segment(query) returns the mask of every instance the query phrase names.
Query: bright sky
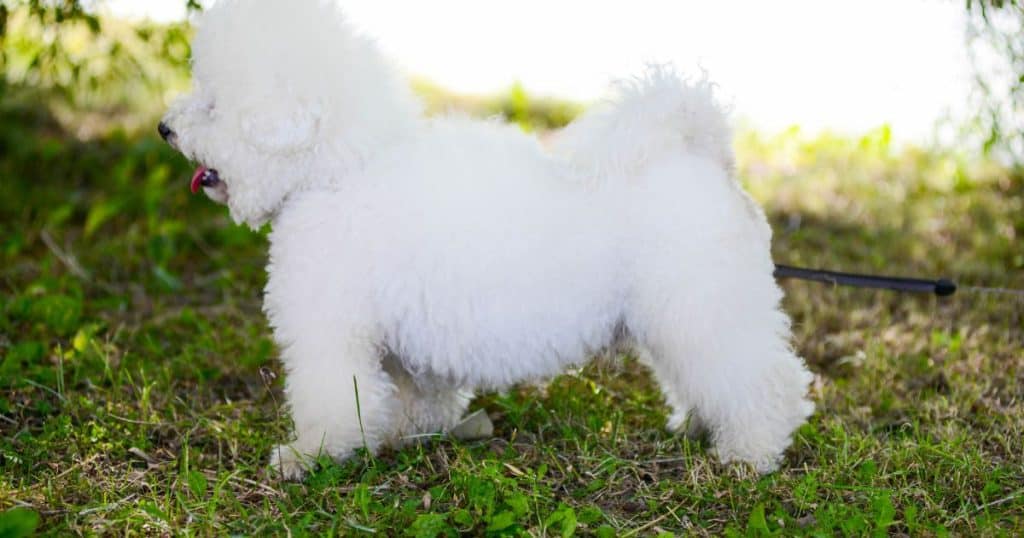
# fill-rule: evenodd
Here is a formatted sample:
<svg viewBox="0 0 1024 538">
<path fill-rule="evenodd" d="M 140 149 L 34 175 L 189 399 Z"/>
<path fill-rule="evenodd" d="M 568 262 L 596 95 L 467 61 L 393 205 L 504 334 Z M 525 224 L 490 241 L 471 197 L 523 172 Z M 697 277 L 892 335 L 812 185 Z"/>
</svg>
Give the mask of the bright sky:
<svg viewBox="0 0 1024 538">
<path fill-rule="evenodd" d="M 950 0 L 779 0 L 677 1 L 524 0 L 501 2 L 474 0 L 340 0 L 355 25 L 374 38 L 410 73 L 421 75 L 457 92 L 492 93 L 520 80 L 529 92 L 587 100 L 598 98 L 613 77 L 634 74 L 647 62 L 672 62 L 685 72 L 694 72 L 702 65 L 719 84 L 739 118 L 760 129 L 779 130 L 795 123 L 810 131 L 825 129 L 857 133 L 888 122 L 898 139 L 923 140 L 931 134 L 934 122 L 950 112 L 958 116 L 965 110 L 970 77 L 963 36 L 963 2 Z M 183 0 L 105 0 L 114 13 L 166 20 L 183 17 Z"/>
</svg>

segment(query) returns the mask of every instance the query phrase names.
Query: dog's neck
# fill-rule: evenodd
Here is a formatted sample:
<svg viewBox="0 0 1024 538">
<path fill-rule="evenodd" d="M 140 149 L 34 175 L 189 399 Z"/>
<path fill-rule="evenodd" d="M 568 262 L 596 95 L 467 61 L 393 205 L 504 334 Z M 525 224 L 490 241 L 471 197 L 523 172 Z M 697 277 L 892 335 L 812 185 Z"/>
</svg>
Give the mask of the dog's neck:
<svg viewBox="0 0 1024 538">
<path fill-rule="evenodd" d="M 343 137 L 331 142 L 320 144 L 313 148 L 307 156 L 309 163 L 308 167 L 299 167 L 309 170 L 306 177 L 295 182 L 296 187 L 283 198 L 276 211 L 267 216 L 266 220 L 273 222 L 282 211 L 286 211 L 290 200 L 296 196 L 308 193 L 334 193 L 358 186 L 366 167 L 396 146 L 418 135 L 425 124 L 423 118 L 410 115 L 399 123 L 390 124 L 396 129 L 374 133 L 371 137 L 367 132 L 357 140 L 352 137 Z"/>
<path fill-rule="evenodd" d="M 287 206 L 289 199 L 300 193 L 323 192 L 336 192 L 355 186 L 360 180 L 366 167 L 396 146 L 422 133 L 425 123 L 423 105 L 405 82 L 398 79 L 393 72 L 388 71 L 376 74 L 391 79 L 378 85 L 391 91 L 376 93 L 357 92 L 347 96 L 344 108 L 326 106 L 327 111 L 335 111 L 322 118 L 320 140 L 295 157 L 291 170 L 302 170 L 303 177 L 282 178 L 294 185 L 281 201 L 276 210 L 264 220 L 273 220 Z"/>
</svg>

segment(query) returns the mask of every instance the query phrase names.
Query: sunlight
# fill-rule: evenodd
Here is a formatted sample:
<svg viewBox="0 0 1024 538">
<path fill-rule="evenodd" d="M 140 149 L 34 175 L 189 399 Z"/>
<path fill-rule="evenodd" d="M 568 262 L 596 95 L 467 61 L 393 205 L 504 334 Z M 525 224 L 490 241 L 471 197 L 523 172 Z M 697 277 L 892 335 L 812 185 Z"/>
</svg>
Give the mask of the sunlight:
<svg viewBox="0 0 1024 538">
<path fill-rule="evenodd" d="M 856 133 L 889 123 L 897 140 L 925 141 L 933 135 L 936 120 L 963 115 L 970 85 L 970 71 L 963 38 L 963 8 L 959 2 L 869 0 L 845 3 L 804 0 L 766 3 L 749 0 L 715 3 L 638 0 L 628 3 L 526 0 L 500 4 L 462 0 L 436 0 L 432 2 L 401 2 L 393 0 L 349 0 L 342 3 L 354 23 L 378 41 L 407 70 L 460 93 L 488 93 L 501 90 L 518 80 L 531 93 L 590 101 L 600 97 L 610 79 L 634 73 L 646 62 L 672 62 L 688 73 L 704 68 L 722 87 L 724 97 L 733 104 L 738 119 L 755 128 L 773 131 L 796 125 L 809 132 L 825 130 Z M 117 15 L 171 20 L 185 16 L 182 0 L 108 0 L 107 5 Z"/>
</svg>

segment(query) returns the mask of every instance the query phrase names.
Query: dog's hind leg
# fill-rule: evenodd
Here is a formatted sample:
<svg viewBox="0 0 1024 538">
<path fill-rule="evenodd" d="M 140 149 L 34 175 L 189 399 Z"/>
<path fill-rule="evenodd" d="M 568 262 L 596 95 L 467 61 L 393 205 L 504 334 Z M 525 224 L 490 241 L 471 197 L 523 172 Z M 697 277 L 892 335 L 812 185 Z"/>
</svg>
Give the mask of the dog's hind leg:
<svg viewBox="0 0 1024 538">
<path fill-rule="evenodd" d="M 389 353 L 383 359 L 384 368 L 396 386 L 396 396 L 391 402 L 393 419 L 392 445 L 399 446 L 415 441 L 424 435 L 439 434 L 448 430 L 457 424 L 463 416 L 472 396 L 472 392 L 444 383 L 439 380 L 423 379 L 416 380 L 413 375 L 406 371 L 397 357 Z"/>
<path fill-rule="evenodd" d="M 671 411 L 667 421 L 667 427 L 670 431 L 684 433 L 688 439 L 699 439 L 706 433 L 706 428 L 702 420 L 696 411 L 695 404 L 691 399 L 692 395 L 681 389 L 675 381 L 679 374 L 676 367 L 671 360 L 663 360 L 664 353 L 659 352 L 656 356 L 648 347 L 641 345 L 636 345 L 636 351 L 639 361 L 650 369 L 654 378 L 658 382 L 665 400 Z"/>
<path fill-rule="evenodd" d="M 666 299 L 663 292 L 641 310 L 650 316 L 640 321 L 641 328 L 635 330 L 639 343 L 649 351 L 647 359 L 673 411 L 668 426 L 674 430 L 706 428 L 721 462 L 742 461 L 750 463 L 760 472 L 769 472 L 777 467 L 795 429 L 804 422 L 814 408 L 806 395 L 812 377 L 801 360 L 789 348 L 788 318 L 777 309 L 775 294 L 752 294 L 720 293 L 708 296 Z"/>
</svg>

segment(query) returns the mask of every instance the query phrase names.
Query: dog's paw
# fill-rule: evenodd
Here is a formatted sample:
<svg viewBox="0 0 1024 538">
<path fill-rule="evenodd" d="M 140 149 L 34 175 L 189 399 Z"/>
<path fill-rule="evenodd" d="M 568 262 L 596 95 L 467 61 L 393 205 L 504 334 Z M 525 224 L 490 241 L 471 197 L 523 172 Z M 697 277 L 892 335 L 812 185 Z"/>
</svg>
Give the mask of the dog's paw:
<svg viewBox="0 0 1024 538">
<path fill-rule="evenodd" d="M 667 429 L 674 433 L 681 434 L 691 441 L 702 441 L 707 440 L 710 434 L 709 429 L 699 416 L 694 413 L 681 414 L 677 413 L 673 413 L 669 418 L 667 425 Z"/>
<path fill-rule="evenodd" d="M 723 447 L 715 447 L 710 451 L 723 465 L 727 465 L 741 467 L 746 467 L 751 469 L 759 475 L 763 475 L 770 474 L 778 470 L 782 462 L 783 458 L 782 454 L 774 453 L 769 453 L 757 456 L 748 455 L 740 455 L 735 452 Z"/>
<path fill-rule="evenodd" d="M 300 453 L 294 448 L 288 445 L 280 445 L 271 450 L 269 461 L 269 472 L 271 477 L 288 481 L 298 481 L 302 480 L 312 467 L 314 462 L 310 457 Z"/>
</svg>

